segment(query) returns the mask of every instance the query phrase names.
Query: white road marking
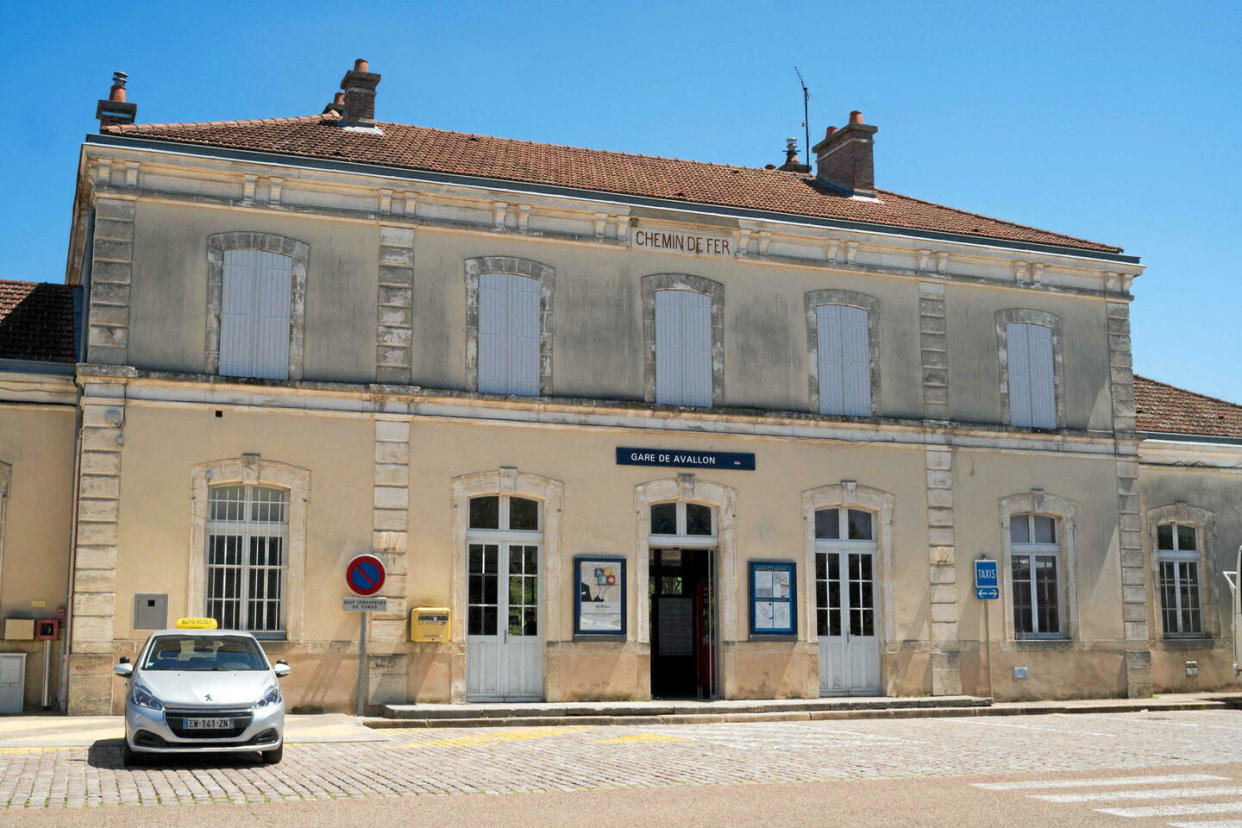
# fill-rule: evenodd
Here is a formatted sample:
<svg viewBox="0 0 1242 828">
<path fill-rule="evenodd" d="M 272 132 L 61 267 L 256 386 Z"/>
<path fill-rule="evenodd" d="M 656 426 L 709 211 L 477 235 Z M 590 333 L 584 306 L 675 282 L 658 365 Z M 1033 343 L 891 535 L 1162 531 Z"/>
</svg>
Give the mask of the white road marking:
<svg viewBox="0 0 1242 828">
<path fill-rule="evenodd" d="M 1116 777 L 1062 780 L 1028 781 L 1004 783 L 973 783 L 974 787 L 997 791 L 1016 790 L 1025 790 L 1107 786 L 1114 785 L 1136 785 L 1199 782 L 1228 780 L 1228 777 L 1203 774 L 1182 774 L 1174 775 L 1139 777 Z"/>
<path fill-rule="evenodd" d="M 1075 794 L 1027 795 L 1031 798 L 1051 802 L 1065 803 L 1135 799 L 1181 799 L 1198 797 L 1225 796 L 1242 796 L 1242 787 L 1229 786 L 1225 787 L 1163 788 L 1122 791 L 1111 791 Z"/>
<path fill-rule="evenodd" d="M 956 723 L 968 724 L 989 727 L 998 727 L 1078 735 L 1089 735 L 1115 738 L 1120 734 L 1088 731 L 1078 729 L 1068 729 L 1052 728 L 996 722 L 989 722 L 961 719 L 957 719 Z"/>
<path fill-rule="evenodd" d="M 1186 728 L 1203 728 L 1233 731 L 1242 731 L 1242 727 L 1199 723 L 1177 722 L 1151 718 L 1137 717 L 1126 719 L 1118 719 L 1115 714 L 1051 714 L 1057 716 L 1072 715 L 1078 718 L 1109 721 L 1108 720 L 1127 722 L 1136 721 L 1158 725 L 1170 726 Z"/>
<path fill-rule="evenodd" d="M 1098 812 L 1121 817 L 1138 818 L 1242 812 L 1242 800 L 1222 803 L 1206 803 L 1182 805 L 1109 809 L 1094 809 Z"/>
</svg>

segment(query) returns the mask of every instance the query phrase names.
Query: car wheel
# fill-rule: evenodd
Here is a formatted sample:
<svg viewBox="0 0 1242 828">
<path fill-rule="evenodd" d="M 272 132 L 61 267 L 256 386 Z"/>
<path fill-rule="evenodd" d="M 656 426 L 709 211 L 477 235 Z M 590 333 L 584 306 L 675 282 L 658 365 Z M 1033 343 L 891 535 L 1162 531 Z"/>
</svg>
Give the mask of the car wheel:
<svg viewBox="0 0 1242 828">
<path fill-rule="evenodd" d="M 277 764 L 281 762 L 283 757 L 283 744 L 273 750 L 259 752 L 262 763 L 269 765 Z"/>
<path fill-rule="evenodd" d="M 126 743 L 123 750 L 123 764 L 127 767 L 134 767 L 146 764 L 146 755 L 135 751 Z"/>
</svg>

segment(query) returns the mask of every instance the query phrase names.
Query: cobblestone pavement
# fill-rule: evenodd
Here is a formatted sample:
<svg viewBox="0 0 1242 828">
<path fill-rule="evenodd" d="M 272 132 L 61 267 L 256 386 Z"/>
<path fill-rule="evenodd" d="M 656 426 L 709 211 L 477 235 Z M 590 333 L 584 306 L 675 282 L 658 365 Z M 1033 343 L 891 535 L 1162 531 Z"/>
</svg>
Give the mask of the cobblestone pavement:
<svg viewBox="0 0 1242 828">
<path fill-rule="evenodd" d="M 942 777 L 1033 772 L 1111 770 L 1237 762 L 1242 754 L 1242 713 L 1226 711 L 972 718 L 736 723 L 651 727 L 525 727 L 382 731 L 391 738 L 385 742 L 288 745 L 282 765 L 265 767 L 249 756 L 166 758 L 151 767 L 124 768 L 119 744 L 110 740 L 87 748 L 0 748 L 0 809 L 75 808 L 83 806 L 266 802 L 270 801 L 552 791 L 695 785 L 797 782 L 868 778 Z"/>
</svg>

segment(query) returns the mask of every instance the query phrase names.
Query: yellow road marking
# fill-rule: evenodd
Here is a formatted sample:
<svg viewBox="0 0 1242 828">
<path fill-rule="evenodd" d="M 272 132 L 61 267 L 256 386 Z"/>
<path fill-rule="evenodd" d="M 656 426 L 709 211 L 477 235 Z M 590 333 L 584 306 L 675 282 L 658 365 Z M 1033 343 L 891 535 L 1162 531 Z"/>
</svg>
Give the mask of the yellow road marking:
<svg viewBox="0 0 1242 828">
<path fill-rule="evenodd" d="M 694 740 L 654 733 L 639 733 L 628 736 L 610 739 L 599 740 L 594 743 L 599 744 L 640 743 L 671 742 L 685 742 Z"/>
<path fill-rule="evenodd" d="M 542 727 L 538 728 L 517 728 L 508 731 L 495 733 L 482 733 L 394 745 L 393 747 L 407 749 L 412 748 L 478 746 L 514 742 L 582 732 L 593 728 L 587 727 L 568 728 L 564 727 Z"/>
</svg>

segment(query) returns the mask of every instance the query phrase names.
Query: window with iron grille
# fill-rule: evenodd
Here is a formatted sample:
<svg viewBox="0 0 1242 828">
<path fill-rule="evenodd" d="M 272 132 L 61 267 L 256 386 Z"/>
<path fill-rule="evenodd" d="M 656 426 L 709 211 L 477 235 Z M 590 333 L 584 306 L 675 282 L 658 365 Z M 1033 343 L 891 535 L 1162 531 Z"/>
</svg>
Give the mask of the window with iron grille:
<svg viewBox="0 0 1242 828">
<path fill-rule="evenodd" d="M 1036 514 L 1015 514 L 1010 517 L 1010 546 L 1014 632 L 1019 638 L 1061 637 L 1064 632 L 1062 625 L 1061 594 L 1062 580 L 1060 559 L 1061 555 L 1059 522 L 1055 517 Z"/>
<path fill-rule="evenodd" d="M 209 489 L 206 557 L 206 615 L 216 619 L 221 629 L 247 630 L 261 637 L 282 638 L 285 632 L 284 599 L 286 582 L 288 523 L 288 493 L 283 489 L 230 483 Z"/>
<path fill-rule="evenodd" d="M 1158 582 L 1164 633 L 1166 637 L 1193 636 L 1203 635 L 1199 580 L 1199 532 L 1195 526 L 1173 523 L 1167 523 L 1156 526 Z"/>
</svg>

